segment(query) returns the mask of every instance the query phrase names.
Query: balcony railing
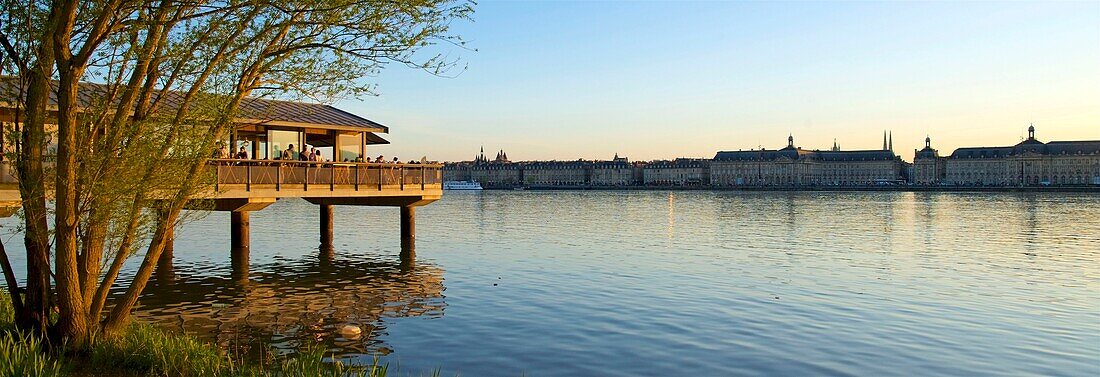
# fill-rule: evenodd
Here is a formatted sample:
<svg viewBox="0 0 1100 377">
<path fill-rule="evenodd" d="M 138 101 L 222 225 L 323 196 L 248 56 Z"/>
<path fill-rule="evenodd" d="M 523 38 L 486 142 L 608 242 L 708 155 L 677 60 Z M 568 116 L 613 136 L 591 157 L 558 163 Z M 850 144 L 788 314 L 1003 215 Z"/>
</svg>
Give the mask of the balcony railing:
<svg viewBox="0 0 1100 377">
<path fill-rule="evenodd" d="M 256 186 L 262 186 L 266 189 L 284 190 L 288 189 L 301 190 L 350 190 L 358 191 L 373 190 L 377 191 L 390 190 L 434 190 L 441 189 L 442 181 L 442 164 L 409 164 L 293 161 L 264 160 L 211 159 L 209 163 L 217 172 L 216 190 L 225 185 L 243 185 L 245 191 L 250 191 Z"/>
</svg>

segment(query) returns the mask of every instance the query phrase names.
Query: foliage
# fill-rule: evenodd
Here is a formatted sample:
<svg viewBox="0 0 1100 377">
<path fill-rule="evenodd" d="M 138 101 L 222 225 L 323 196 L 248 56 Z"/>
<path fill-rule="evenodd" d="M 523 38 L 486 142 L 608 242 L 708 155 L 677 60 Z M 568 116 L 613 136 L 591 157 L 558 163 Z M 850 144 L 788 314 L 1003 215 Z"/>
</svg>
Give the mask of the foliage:
<svg viewBox="0 0 1100 377">
<path fill-rule="evenodd" d="M 377 359 L 369 365 L 351 365 L 332 358 L 322 347 L 308 346 L 293 357 L 284 357 L 265 363 L 250 364 L 243 360 L 235 360 L 220 352 L 217 347 L 187 335 L 170 333 L 149 324 L 133 324 L 116 336 L 93 344 L 82 357 L 64 359 L 59 357 L 57 352 L 43 344 L 40 338 L 14 329 L 11 304 L 5 293 L 0 292 L 0 377 L 38 377 L 65 376 L 67 371 L 87 370 L 106 371 L 125 375 L 199 377 L 384 377 L 390 373 L 388 365 L 380 364 Z M 436 369 L 429 376 L 438 377 L 441 373 Z"/>
<path fill-rule="evenodd" d="M 213 193 L 213 178 L 205 163 L 218 142 L 234 135 L 236 115 L 257 96 L 328 102 L 342 97 L 373 93 L 372 77 L 392 62 L 442 75 L 458 62 L 441 55 L 422 54 L 423 49 L 438 43 L 464 44 L 449 32 L 451 21 L 469 18 L 473 3 L 461 0 L 106 0 L 89 2 L 74 0 L 2 0 L 5 10 L 0 17 L 0 44 L 7 58 L 0 61 L 0 71 L 14 74 L 0 78 L 0 92 L 15 97 L 4 101 L 17 107 L 10 129 L 16 149 L 15 162 L 23 208 L 27 266 L 26 302 L 15 301 L 18 325 L 43 334 L 58 334 L 77 350 L 125 329 L 129 316 L 185 206 Z M 107 306 L 107 295 L 127 258 L 139 255 L 144 257 L 127 289 Z M 54 305 L 60 314 L 56 323 L 47 320 Z"/>
<path fill-rule="evenodd" d="M 4 331 L 0 336 L 0 377 L 38 377 L 61 376 L 61 362 L 47 353 L 48 351 L 42 343 L 41 339 L 29 334 L 25 334 L 18 331 Z"/>
<path fill-rule="evenodd" d="M 20 332 L 14 328 L 14 312 L 11 302 L 6 293 L 0 292 L 0 377 L 38 377 L 61 376 L 61 362 L 47 353 L 49 351 L 38 338 Z"/>
<path fill-rule="evenodd" d="M 234 367 L 216 348 L 189 336 L 170 334 L 146 324 L 134 324 L 117 336 L 96 343 L 88 352 L 88 365 L 97 368 L 114 368 L 145 372 L 150 374 L 170 376 L 213 376 L 224 375 Z"/>
</svg>

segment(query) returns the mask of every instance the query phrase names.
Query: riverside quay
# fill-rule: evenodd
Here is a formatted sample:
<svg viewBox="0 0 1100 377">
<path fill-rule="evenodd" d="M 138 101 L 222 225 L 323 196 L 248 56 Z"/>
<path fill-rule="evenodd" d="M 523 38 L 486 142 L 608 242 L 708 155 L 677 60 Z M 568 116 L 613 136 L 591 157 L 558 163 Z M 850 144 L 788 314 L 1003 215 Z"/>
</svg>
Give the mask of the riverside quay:
<svg viewBox="0 0 1100 377">
<path fill-rule="evenodd" d="M 484 156 L 484 150 L 471 161 L 445 163 L 443 174 L 445 181 L 475 181 L 487 188 L 529 187 L 534 188 L 693 187 L 736 188 L 770 187 L 781 188 L 913 186 L 938 187 L 1100 187 L 1100 141 L 1041 141 L 1036 137 L 1035 126 L 1029 126 L 1027 139 L 1013 146 L 960 148 L 947 156 L 941 156 L 927 137 L 923 149 L 915 151 L 912 164 L 894 152 L 891 135 L 884 133 L 882 149 L 842 150 L 835 143 L 830 150 L 809 150 L 796 146 L 793 135 L 788 136 L 786 146 L 780 149 L 761 149 L 717 152 L 713 159 L 679 159 L 664 161 L 632 162 L 617 155 L 610 161 L 543 161 L 511 162 L 502 149 L 493 160 Z"/>
<path fill-rule="evenodd" d="M 414 208 L 434 202 L 442 197 L 442 165 L 427 163 L 365 163 L 369 145 L 388 144 L 378 133 L 388 133 L 388 127 L 328 105 L 253 98 L 246 98 L 234 120 L 234 130 L 210 160 L 208 167 L 216 177 L 215 186 L 194 200 L 193 209 L 231 212 L 231 255 L 234 265 L 246 271 L 249 251 L 249 213 L 263 209 L 281 199 L 300 198 L 318 206 L 321 248 L 331 248 L 333 240 L 334 205 L 399 207 L 402 242 L 410 245 L 415 235 Z M 0 167 L 0 214 L 10 216 L 20 208 L 21 202 L 17 178 L 10 161 L 3 161 Z M 9 102 L 0 102 L 0 122 L 11 124 L 18 121 L 20 108 Z M 80 84 L 80 99 L 91 102 L 107 88 L 96 84 Z M 317 157 L 307 160 L 297 156 L 307 150 L 317 150 Z M 10 85 L 0 85 L 0 92 L 16 90 Z M 164 92 L 165 96 L 180 95 L 175 92 Z"/>
</svg>

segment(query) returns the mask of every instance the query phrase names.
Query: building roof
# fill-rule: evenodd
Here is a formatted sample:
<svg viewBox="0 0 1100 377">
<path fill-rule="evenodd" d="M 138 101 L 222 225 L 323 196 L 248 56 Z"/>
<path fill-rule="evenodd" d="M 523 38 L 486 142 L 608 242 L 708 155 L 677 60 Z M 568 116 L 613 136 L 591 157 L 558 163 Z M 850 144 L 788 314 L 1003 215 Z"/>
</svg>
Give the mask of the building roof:
<svg viewBox="0 0 1100 377">
<path fill-rule="evenodd" d="M 938 158 L 939 156 L 937 150 L 927 146 L 920 150 L 915 153 L 915 159 L 930 158 Z"/>
<path fill-rule="evenodd" d="M 710 160 L 702 159 L 694 159 L 680 158 L 675 160 L 669 161 L 665 160 L 653 161 L 646 165 L 645 166 L 646 169 L 677 168 L 705 168 L 709 166 Z"/>
<path fill-rule="evenodd" d="M 241 104 L 234 121 L 238 123 L 296 127 L 303 127 L 352 131 L 388 133 L 388 127 L 375 122 L 325 104 L 310 103 L 258 98 L 246 98 Z M 106 85 L 93 83 L 81 83 L 78 89 L 78 107 L 94 107 L 112 88 Z M 0 108 L 14 108 L 15 99 L 18 95 L 18 86 L 14 76 L 0 76 Z M 154 94 L 154 98 L 159 95 L 167 96 L 162 100 L 166 109 L 175 109 L 184 93 L 176 91 L 165 91 Z M 56 91 L 52 91 L 49 106 L 52 110 L 56 110 Z"/>
<path fill-rule="evenodd" d="M 897 158 L 893 151 L 887 150 L 858 150 L 856 151 L 821 151 L 815 152 L 815 157 L 822 161 L 889 161 Z"/>
<path fill-rule="evenodd" d="M 970 147 L 957 149 L 950 157 L 955 158 L 1002 158 L 1029 153 L 1048 155 L 1081 154 L 1100 154 L 1100 141 L 1053 141 L 1046 144 L 1033 139 L 1029 139 L 1011 147 Z"/>
<path fill-rule="evenodd" d="M 524 169 L 570 169 L 585 168 L 591 165 L 591 162 L 587 161 L 533 161 L 524 163 Z"/>
<path fill-rule="evenodd" d="M 803 158 L 814 152 L 795 148 L 785 148 L 778 150 L 767 150 L 763 149 L 759 150 L 737 151 L 720 151 L 715 155 L 714 160 L 719 161 L 772 161 L 784 158 L 795 160 Z"/>
<path fill-rule="evenodd" d="M 968 147 L 966 148 L 958 148 L 951 154 L 950 158 L 1003 158 L 1012 155 L 1013 147 Z"/>
<path fill-rule="evenodd" d="M 792 148 L 786 148 L 779 150 L 722 151 L 714 157 L 714 161 L 774 161 L 783 158 L 795 160 L 840 161 L 884 161 L 893 160 L 897 158 L 892 151 L 886 150 L 829 151 L 814 151 Z"/>
<path fill-rule="evenodd" d="M 1047 148 L 1047 153 L 1052 155 L 1059 154 L 1100 154 L 1100 140 L 1095 141 L 1053 141 L 1046 144 Z"/>
</svg>

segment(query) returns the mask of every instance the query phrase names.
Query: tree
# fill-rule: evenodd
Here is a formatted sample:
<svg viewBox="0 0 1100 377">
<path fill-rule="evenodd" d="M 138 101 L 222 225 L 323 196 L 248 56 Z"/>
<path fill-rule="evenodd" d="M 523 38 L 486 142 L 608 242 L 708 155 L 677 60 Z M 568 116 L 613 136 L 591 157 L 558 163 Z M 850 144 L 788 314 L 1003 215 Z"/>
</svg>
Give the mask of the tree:
<svg viewBox="0 0 1100 377">
<path fill-rule="evenodd" d="M 126 325 L 132 308 L 154 269 L 172 228 L 179 221 L 184 207 L 211 189 L 213 183 L 205 162 L 216 142 L 234 130 L 234 115 L 249 97 L 307 98 L 318 101 L 373 92 L 368 80 L 388 64 L 397 63 L 440 74 L 456 66 L 456 61 L 422 51 L 441 42 L 462 46 L 461 39 L 450 34 L 449 23 L 471 16 L 473 3 L 451 0 L 369 1 L 363 0 L 275 0 L 181 1 L 177 0 L 33 1 L 29 4 L 5 0 L 6 12 L 0 34 L 8 58 L 2 68 L 15 74 L 5 78 L 19 108 L 11 129 L 18 139 L 15 157 L 22 199 L 28 263 L 28 282 L 23 302 L 17 302 L 20 327 L 47 332 L 79 349 Z M 145 254 L 133 280 L 104 316 L 108 294 L 126 260 L 141 251 Z M 56 158 L 51 167 L 47 137 L 56 139 Z M 57 322 L 49 323 L 47 315 L 52 304 L 60 311 Z M 49 222 L 48 198 L 53 198 L 53 226 Z M 51 251 L 55 264 L 51 283 L 48 264 Z"/>
</svg>

